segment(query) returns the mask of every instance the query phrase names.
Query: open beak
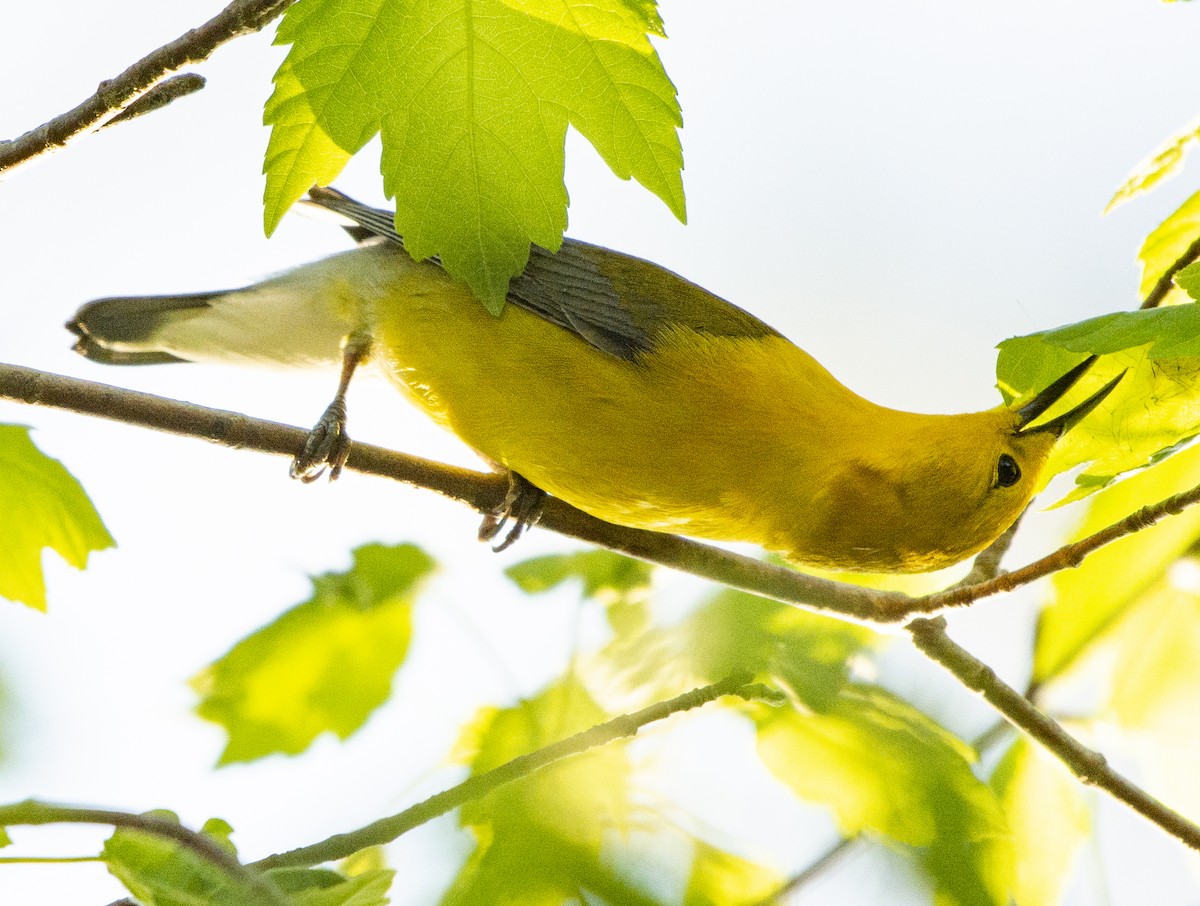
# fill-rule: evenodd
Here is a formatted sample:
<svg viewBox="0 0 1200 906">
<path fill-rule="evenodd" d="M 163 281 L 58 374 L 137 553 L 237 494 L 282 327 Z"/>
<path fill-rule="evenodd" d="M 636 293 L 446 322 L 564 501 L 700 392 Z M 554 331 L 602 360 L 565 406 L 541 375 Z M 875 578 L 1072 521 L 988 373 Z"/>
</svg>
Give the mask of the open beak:
<svg viewBox="0 0 1200 906">
<path fill-rule="evenodd" d="M 1017 411 L 1018 421 L 1018 434 L 1048 432 L 1060 437 L 1085 418 L 1107 397 L 1122 379 L 1124 371 L 1087 399 L 1068 412 L 1035 427 L 1026 427 L 1063 397 L 1090 368 L 1097 358 L 1094 354 L 1053 382 Z"/>
</svg>

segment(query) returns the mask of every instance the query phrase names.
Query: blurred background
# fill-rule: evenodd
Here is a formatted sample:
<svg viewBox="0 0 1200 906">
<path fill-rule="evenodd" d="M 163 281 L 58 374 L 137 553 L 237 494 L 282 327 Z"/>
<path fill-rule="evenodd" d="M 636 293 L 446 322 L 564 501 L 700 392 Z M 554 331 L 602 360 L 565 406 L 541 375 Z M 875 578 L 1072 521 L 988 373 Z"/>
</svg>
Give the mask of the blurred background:
<svg viewBox="0 0 1200 906">
<path fill-rule="evenodd" d="M 1143 238 L 1195 188 L 1197 169 L 1102 219 L 1104 205 L 1135 164 L 1200 112 L 1200 8 L 1141 0 L 1022 0 L 998 6 L 930 0 L 908 3 L 662 1 L 669 39 L 657 45 L 682 100 L 689 225 L 682 226 L 641 187 L 618 182 L 577 134 L 566 143 L 571 235 L 658 262 L 758 315 L 804 347 L 852 389 L 886 406 L 945 413 L 995 406 L 994 346 L 1004 338 L 1138 305 L 1135 254 Z M 0 420 L 34 425 L 34 440 L 81 479 L 119 544 L 79 575 L 48 555 L 49 614 L 0 601 L 0 673 L 5 693 L 0 802 L 36 797 L 138 810 L 169 806 L 195 827 L 214 814 L 231 821 L 241 854 L 252 859 L 368 822 L 450 784 L 462 773 L 446 761 L 459 727 L 481 705 L 533 693 L 603 630 L 581 619 L 575 589 L 528 599 L 501 576 L 506 565 L 571 543 L 539 531 L 498 557 L 474 541 L 476 515 L 431 494 L 348 473 L 334 485 L 290 482 L 285 461 L 52 411 L 0 402 Z M 327 404 L 336 376 L 176 366 L 110 370 L 75 356 L 63 324 L 79 304 L 101 296 L 230 288 L 348 246 L 339 229 L 291 215 L 269 242 L 261 232 L 262 105 L 285 49 L 270 46 L 272 30 L 228 44 L 197 70 L 209 79 L 204 91 L 140 120 L 104 131 L 9 178 L 0 197 L 0 360 L 308 426 Z M 224 734 L 193 715 L 188 679 L 242 636 L 309 595 L 308 575 L 345 568 L 356 544 L 417 540 L 444 565 L 417 608 L 417 640 L 389 703 L 345 745 L 324 736 L 306 755 L 213 770 Z M 9 7 L 0 37 L 0 135 L 11 138 L 80 102 L 103 79 L 218 12 L 218 2 L 63 2 Z M 749 730 L 718 714 L 702 717 L 656 754 L 663 789 L 717 832 L 753 842 L 753 856 L 790 873 L 837 839 L 827 815 L 788 804 L 770 776 L 723 775 L 712 739 L 736 752 L 752 744 Z M 1101 798 L 1094 844 L 1084 851 L 1067 902 L 1195 904 L 1198 863 L 1181 845 Z M 351 390 L 351 433 L 355 438 L 469 466 L 473 456 L 407 408 L 381 381 L 362 380 Z M 951 633 L 1016 685 L 1023 685 L 1035 591 L 952 615 Z M 388 853 L 401 878 L 393 903 L 433 903 L 472 844 L 448 817 L 408 835 Z M 882 659 L 880 680 L 964 735 L 990 725 L 991 716 L 899 640 Z M 0 903 L 100 904 L 123 895 L 99 864 L 0 867 Z M 866 851 L 805 890 L 796 902 L 924 902 L 886 852 Z M 22 850 L 64 855 L 94 851 L 105 829 L 21 830 Z M 369 203 L 381 204 L 376 144 L 352 161 L 337 187 Z M 1064 510 L 1035 518 L 1011 562 L 1044 548 L 1073 517 Z M 660 574 L 656 594 L 666 613 L 705 593 L 700 581 Z"/>
</svg>

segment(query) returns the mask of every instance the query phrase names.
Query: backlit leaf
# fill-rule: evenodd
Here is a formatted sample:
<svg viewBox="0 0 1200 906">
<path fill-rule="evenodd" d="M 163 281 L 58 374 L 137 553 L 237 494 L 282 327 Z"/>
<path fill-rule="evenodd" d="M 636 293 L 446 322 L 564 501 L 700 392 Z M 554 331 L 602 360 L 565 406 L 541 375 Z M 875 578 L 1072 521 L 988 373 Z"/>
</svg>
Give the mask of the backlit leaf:
<svg viewBox="0 0 1200 906">
<path fill-rule="evenodd" d="M 229 874 L 211 861 L 175 840 L 127 828 L 118 828 L 105 843 L 101 855 L 109 871 L 145 906 L 258 906 L 263 903 L 260 891 Z M 229 838 L 232 829 L 221 819 L 210 819 L 201 831 L 234 854 Z M 149 814 L 177 822 L 177 817 L 171 812 L 157 811 Z"/>
<path fill-rule="evenodd" d="M 1147 236 L 1138 254 L 1143 267 L 1140 286 L 1140 295 L 1143 299 L 1173 264 L 1181 258 L 1190 245 L 1200 237 L 1200 192 L 1197 192 Z M 1168 297 L 1167 301 L 1184 301 L 1178 290 L 1172 290 L 1177 298 Z"/>
<path fill-rule="evenodd" d="M 567 554 L 552 554 L 520 562 L 506 569 L 504 574 L 528 594 L 536 594 L 549 590 L 571 579 L 581 579 L 583 596 L 605 605 L 610 624 L 618 635 L 634 635 L 641 632 L 649 621 L 648 597 L 653 569 L 651 564 L 605 550 L 591 550 Z"/>
<path fill-rule="evenodd" d="M 784 684 L 804 703 L 815 710 L 825 710 L 848 680 L 851 660 L 861 651 L 877 644 L 881 637 L 866 627 L 792 607 L 736 590 L 727 590 L 715 595 L 677 625 L 649 630 L 634 638 L 619 641 L 608 649 L 605 656 L 622 675 L 625 685 L 645 690 L 652 695 L 675 694 L 693 684 L 718 681 L 736 673 L 751 671 L 758 680 Z"/>
<path fill-rule="evenodd" d="M 683 906 L 749 906 L 767 901 L 768 897 L 782 887 L 785 880 L 772 870 L 698 840 L 695 855 L 684 895 Z"/>
<path fill-rule="evenodd" d="M 1107 631 L 1141 593 L 1159 580 L 1165 568 L 1200 538 L 1200 507 L 1194 507 L 1144 530 L 1122 538 L 1091 555 L 1076 569 L 1059 571 L 1053 576 L 1052 597 L 1039 616 L 1034 652 L 1034 681 L 1043 684 L 1066 672 Z M 1200 447 L 1194 447 L 1099 493 L 1090 501 L 1084 518 L 1068 539 L 1076 541 L 1124 518 L 1144 506 L 1200 483 Z"/>
<path fill-rule="evenodd" d="M 1015 857 L 1014 902 L 1020 906 L 1054 906 L 1060 902 L 1078 852 L 1091 830 L 1091 816 L 1080 783 L 1062 764 L 1022 736 L 1017 738 L 994 772 L 991 784 L 1000 797 L 1012 835 Z"/>
<path fill-rule="evenodd" d="M 1143 311 L 1115 313 L 1054 330 L 1002 342 L 996 375 L 1007 399 L 1035 393 L 1092 352 L 1103 356 L 1048 415 L 1069 409 L 1123 371 L 1124 376 L 1115 391 L 1080 424 L 1068 431 L 1055 447 L 1042 479 L 1084 464 L 1076 479 L 1076 489 L 1066 500 L 1079 499 L 1112 482 L 1117 476 L 1163 459 L 1200 432 L 1200 306 L 1190 304 Z"/>
<path fill-rule="evenodd" d="M 272 132 L 266 159 L 266 225 L 271 232 L 284 212 L 314 182 L 327 183 L 376 132 L 382 135 L 384 187 L 397 206 L 396 224 L 414 258 L 438 255 L 450 273 L 466 282 L 494 313 L 502 307 L 509 279 L 524 269 L 531 242 L 557 250 L 566 224 L 567 195 L 563 180 L 565 134 L 569 123 L 586 136 L 618 177 L 638 179 L 683 219 L 682 160 L 676 129 L 682 123 L 675 92 L 647 35 L 663 33 L 654 3 L 642 0 L 301 0 L 286 11 L 276 41 L 291 45 L 264 113 Z"/>
<path fill-rule="evenodd" d="M 27 426 L 0 424 L 0 510 L 0 596 L 45 611 L 47 602 L 42 560 L 44 548 L 55 550 L 68 564 L 78 569 L 86 568 L 90 553 L 112 547 L 116 545 L 80 484 L 59 462 L 45 455 L 32 443 Z"/>
<path fill-rule="evenodd" d="M 389 869 L 375 869 L 348 878 L 338 872 L 322 869 L 277 869 L 266 872 L 270 881 L 289 896 L 289 901 L 297 906 L 386 906 L 390 901 L 387 895 L 396 872 Z"/>
<path fill-rule="evenodd" d="M 1200 125 L 1191 124 L 1170 138 L 1147 158 L 1138 165 L 1108 203 L 1104 213 L 1109 212 L 1122 203 L 1152 188 L 1159 182 L 1174 173 L 1181 163 L 1190 145 L 1200 139 Z"/>
<path fill-rule="evenodd" d="M 1200 662 L 1195 655 L 1200 646 L 1200 561 L 1188 556 L 1169 572 L 1168 578 L 1145 593 L 1113 633 L 1117 653 L 1110 699 L 1103 713 L 1119 722 L 1132 741 L 1147 788 L 1191 820 L 1200 819 L 1200 779 L 1195 768 L 1200 746 L 1200 726 L 1196 722 L 1197 702 L 1200 698 Z"/>
<path fill-rule="evenodd" d="M 474 833 L 477 845 L 442 902 L 446 904 L 541 904 L 558 906 L 568 899 L 582 900 L 584 892 L 611 903 L 652 904 L 655 900 L 618 874 L 600 851 L 607 835 L 628 830 L 630 814 L 630 767 L 624 745 L 618 742 L 566 759 L 500 788 L 462 807 L 459 820 Z M 485 709 L 467 731 L 456 755 L 469 763 L 472 775 L 483 773 L 516 757 L 605 721 L 609 717 L 579 683 L 567 678 L 509 709 Z"/>
<path fill-rule="evenodd" d="M 940 902 L 966 904 L 1007 904 L 1013 876 L 1013 855 L 1004 816 L 994 792 L 971 772 L 975 751 L 908 704 L 878 688 L 858 685 L 845 687 L 826 713 L 805 713 L 797 710 L 757 708 L 758 750 L 766 766 L 802 799 L 828 806 L 845 837 L 869 832 L 901 845 L 936 885 Z"/>
<path fill-rule="evenodd" d="M 1179 288 L 1185 291 L 1193 301 L 1200 300 L 1200 261 L 1189 265 L 1176 273 L 1174 279 Z"/>
<path fill-rule="evenodd" d="M 192 681 L 202 698 L 197 713 L 224 726 L 230 737 L 219 763 L 251 760 L 272 753 L 301 753 L 321 732 L 332 731 L 343 739 L 355 732 L 390 694 L 393 677 L 406 655 L 410 639 L 412 603 L 421 581 L 433 569 L 433 561 L 415 545 L 385 546 L 374 543 L 354 550 L 354 566 L 346 573 L 328 573 L 313 579 L 313 597 L 240 642 Z"/>
</svg>

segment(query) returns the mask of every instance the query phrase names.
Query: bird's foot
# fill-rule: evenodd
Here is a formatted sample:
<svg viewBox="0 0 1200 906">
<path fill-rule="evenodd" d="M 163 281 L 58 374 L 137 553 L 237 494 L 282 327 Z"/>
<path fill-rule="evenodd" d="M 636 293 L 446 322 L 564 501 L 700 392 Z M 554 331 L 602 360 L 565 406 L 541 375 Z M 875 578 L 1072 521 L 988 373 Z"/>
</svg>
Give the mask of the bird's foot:
<svg viewBox="0 0 1200 906">
<path fill-rule="evenodd" d="M 529 527 L 537 524 L 541 517 L 547 494 L 518 473 L 510 471 L 508 492 L 500 504 L 485 514 L 478 533 L 479 541 L 489 542 L 498 537 L 511 518 L 513 524 L 501 542 L 492 547 L 495 552 L 503 551 L 517 541 Z"/>
<path fill-rule="evenodd" d="M 318 479 L 328 470 L 330 481 L 337 480 L 350 453 L 351 442 L 346 430 L 346 407 L 344 398 L 338 397 L 330 404 L 307 437 L 303 449 L 294 457 L 290 469 L 291 477 L 309 483 Z"/>
</svg>

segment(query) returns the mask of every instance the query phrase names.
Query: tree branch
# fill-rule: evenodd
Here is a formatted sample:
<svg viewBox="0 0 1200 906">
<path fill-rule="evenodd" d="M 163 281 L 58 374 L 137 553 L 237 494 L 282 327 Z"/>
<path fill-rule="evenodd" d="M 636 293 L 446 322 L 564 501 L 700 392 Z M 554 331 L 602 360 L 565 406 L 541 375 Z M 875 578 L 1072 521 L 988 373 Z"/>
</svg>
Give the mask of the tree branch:
<svg viewBox="0 0 1200 906">
<path fill-rule="evenodd" d="M 13 140 L 0 142 L 0 179 L 6 178 L 17 166 L 59 149 L 78 136 L 115 119 L 168 75 L 184 66 L 205 60 L 216 48 L 237 37 L 258 31 L 285 10 L 295 0 L 233 0 L 224 10 L 207 22 L 152 52 L 112 79 L 101 82 L 93 95 L 72 109 Z M 191 90 L 196 90 L 195 77 L 191 77 Z"/>
<path fill-rule="evenodd" d="M 309 866 L 347 857 L 367 847 L 386 844 L 405 833 L 470 801 L 480 799 L 496 788 L 528 776 L 541 769 L 563 759 L 621 738 L 634 736 L 645 725 L 706 704 L 726 695 L 736 695 L 747 700 L 778 700 L 780 693 L 752 681 L 751 674 L 739 674 L 597 725 L 553 744 L 513 759 L 489 771 L 474 776 L 395 815 L 384 818 L 351 832 L 333 836 L 319 843 L 271 856 L 250 864 L 249 868 L 263 871 L 274 868 Z"/>
<path fill-rule="evenodd" d="M 1011 723 L 1036 741 L 1057 758 L 1083 783 L 1102 789 L 1193 849 L 1200 850 L 1200 828 L 1150 795 L 1107 765 L 1104 756 L 1083 746 L 1052 719 L 1041 712 L 1021 694 L 1000 680 L 991 669 L 949 638 L 945 631 L 945 618 L 928 619 L 918 618 L 906 626 L 916 645 L 926 656 L 939 663 L 967 687 L 977 692 Z"/>
<path fill-rule="evenodd" d="M 233 853 L 205 834 L 191 830 L 176 822 L 162 817 L 111 810 L 70 806 L 27 800 L 23 802 L 0 806 L 0 827 L 24 825 L 42 825 L 54 823 L 76 823 L 101 824 L 127 828 L 176 842 L 217 867 L 247 890 L 260 896 L 256 901 L 277 906 L 287 906 L 288 902 L 273 884 L 256 872 L 241 864 Z"/>
<path fill-rule="evenodd" d="M 783 602 L 865 621 L 898 621 L 910 614 L 959 605 L 1010 590 L 1061 569 L 1076 566 L 1088 554 L 1119 537 L 1144 528 L 1200 501 L 1200 485 L 1140 511 L 1088 537 L 1018 570 L 984 582 L 918 598 L 819 579 L 675 536 L 620 527 L 603 522 L 549 497 L 540 525 L 565 535 L 709 579 L 728 586 Z M 290 457 L 304 445 L 307 430 L 17 366 L 0 364 L 0 398 L 65 409 L 210 441 Z M 1107 767 L 1102 757 L 1086 749 L 1014 690 L 1000 682 L 988 667 L 952 642 L 943 632 L 943 620 L 917 619 L 906 627 L 923 653 L 947 667 L 962 683 L 977 691 L 1013 725 L 1025 731 L 1068 765 L 1084 782 L 1098 785 L 1189 845 L 1200 848 L 1200 830 Z M 503 476 L 482 474 L 355 442 L 345 467 L 431 489 L 485 512 L 502 498 L 508 487 Z M 999 559 L 988 555 L 980 571 L 993 571 Z M 668 701 L 638 714 L 671 705 Z M 1007 542 L 1007 537 L 995 545 L 999 552 Z"/>
<path fill-rule="evenodd" d="M 595 518 L 556 498 L 548 498 L 539 526 L 640 559 L 693 574 L 727 586 L 786 603 L 857 620 L 878 623 L 899 622 L 915 614 L 931 613 L 1013 590 L 1062 569 L 1078 566 L 1089 554 L 1119 538 L 1145 528 L 1200 502 L 1200 485 L 1144 508 L 1094 534 L 1014 571 L 986 580 L 917 598 L 814 577 L 677 536 L 614 525 Z M 200 438 L 226 446 L 291 457 L 304 446 L 307 430 L 106 385 L 0 363 L 0 398 L 73 411 L 176 434 Z M 508 490 L 504 477 L 453 467 L 355 441 L 345 468 L 430 489 L 484 512 L 492 510 Z M 998 559 L 985 552 L 972 575 L 984 575 L 998 567 Z M 988 550 L 1001 553 L 1011 536 L 1007 533 Z"/>
<path fill-rule="evenodd" d="M 966 605 L 982 598 L 1010 591 L 1064 569 L 1077 567 L 1092 553 L 1122 537 L 1148 528 L 1170 515 L 1177 515 L 1185 509 L 1200 503 L 1200 484 L 1189 489 L 1145 507 L 1081 540 L 1064 546 L 1052 553 L 1020 568 L 973 585 L 959 586 L 910 601 L 908 614 L 931 613 L 949 607 Z"/>
<path fill-rule="evenodd" d="M 864 621 L 900 621 L 911 598 L 903 594 L 877 591 L 814 577 L 677 536 L 621 527 L 597 519 L 555 498 L 548 498 L 539 526 L 640 559 L 699 575 L 722 584 L 784 602 Z M 307 430 L 236 414 L 12 365 L 0 364 L 0 398 L 58 408 L 210 441 L 227 446 L 291 457 L 304 446 Z M 500 475 L 479 473 L 360 443 L 355 441 L 345 468 L 430 489 L 484 512 L 496 507 L 507 491 L 507 480 Z"/>
</svg>

